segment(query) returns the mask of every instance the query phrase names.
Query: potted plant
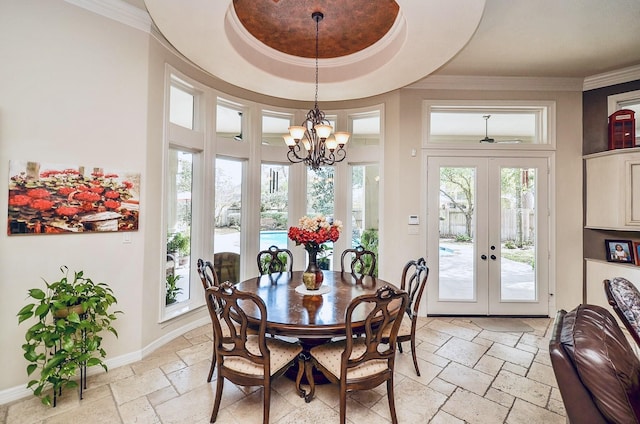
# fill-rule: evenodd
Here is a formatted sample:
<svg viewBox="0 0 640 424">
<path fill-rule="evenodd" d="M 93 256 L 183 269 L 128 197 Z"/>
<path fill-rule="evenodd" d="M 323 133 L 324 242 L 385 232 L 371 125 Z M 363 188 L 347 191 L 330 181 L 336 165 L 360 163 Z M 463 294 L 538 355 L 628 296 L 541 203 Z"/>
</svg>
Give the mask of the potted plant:
<svg viewBox="0 0 640 424">
<path fill-rule="evenodd" d="M 168 305 L 176 302 L 178 294 L 182 292 L 182 288 L 178 287 L 177 283 L 183 276 L 176 274 L 168 274 L 166 277 L 166 288 L 165 301 L 166 305 Z"/>
<path fill-rule="evenodd" d="M 27 329 L 25 336 L 26 342 L 22 345 L 25 359 L 29 362 L 26 373 L 30 376 L 37 372 L 35 378 L 29 381 L 27 386 L 47 405 L 51 405 L 51 396 L 47 389 L 53 389 L 55 407 L 55 395 L 63 388 L 77 387 L 74 377 L 78 369 L 82 367 L 100 366 L 107 372 L 107 367 L 103 360 L 107 355 L 102 346 L 102 332 L 107 331 L 119 336 L 112 323 L 121 311 L 110 312 L 109 308 L 117 302 L 112 290 L 106 283 L 96 283 L 84 275 L 83 271 L 75 272 L 71 279 L 67 266 L 60 267 L 63 275 L 59 280 L 49 283 L 45 280 L 46 289 L 33 288 L 28 291 L 30 303 L 24 306 L 17 314 L 20 323 L 33 317 L 38 321 Z"/>
</svg>

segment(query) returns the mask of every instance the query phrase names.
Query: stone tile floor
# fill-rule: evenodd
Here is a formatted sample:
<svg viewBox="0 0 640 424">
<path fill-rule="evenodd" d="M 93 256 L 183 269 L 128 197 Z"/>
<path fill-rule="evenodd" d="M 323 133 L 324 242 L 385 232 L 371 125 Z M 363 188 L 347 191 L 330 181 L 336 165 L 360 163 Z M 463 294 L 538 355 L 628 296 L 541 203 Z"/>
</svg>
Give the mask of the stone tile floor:
<svg viewBox="0 0 640 424">
<path fill-rule="evenodd" d="M 494 332 L 482 329 L 467 318 L 420 318 L 417 331 L 420 378 L 415 374 L 408 342 L 396 359 L 395 396 L 399 423 L 546 423 L 565 423 L 565 412 L 550 363 L 548 351 L 548 339 L 553 320 L 543 318 L 519 319 L 533 328 L 533 332 Z M 79 401 L 77 390 L 64 392 L 56 408 L 44 407 L 37 398 L 31 397 L 6 405 L 0 405 L 0 423 L 46 424 L 83 422 L 92 423 L 174 423 L 187 424 L 208 423 L 214 401 L 215 379 L 210 383 L 206 383 L 211 357 L 211 325 L 206 325 L 180 336 L 141 361 L 89 377 L 83 401 Z M 271 400 L 271 422 L 280 424 L 293 423 L 339 423 L 339 398 L 337 386 L 330 384 L 317 386 L 316 398 L 308 404 L 297 395 L 293 382 L 283 375 L 274 383 Z M 262 388 L 242 387 L 226 382 L 217 423 L 249 424 L 262 422 Z M 385 384 L 373 390 L 349 393 L 347 405 L 347 422 L 374 424 L 390 422 Z"/>
</svg>

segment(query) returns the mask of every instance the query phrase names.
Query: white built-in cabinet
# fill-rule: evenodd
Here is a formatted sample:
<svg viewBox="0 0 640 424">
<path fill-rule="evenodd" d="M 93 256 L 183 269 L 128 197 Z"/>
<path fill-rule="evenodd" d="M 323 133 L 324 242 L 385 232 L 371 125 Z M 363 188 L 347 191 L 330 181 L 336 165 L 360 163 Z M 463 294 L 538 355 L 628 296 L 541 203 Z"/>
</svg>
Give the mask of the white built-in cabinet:
<svg viewBox="0 0 640 424">
<path fill-rule="evenodd" d="M 627 231 L 640 231 L 640 148 L 607 151 L 585 156 L 586 172 L 586 228 Z"/>
<path fill-rule="evenodd" d="M 596 230 L 629 231 L 638 233 L 626 233 L 620 239 L 629 239 L 640 240 L 640 148 L 629 148 L 608 151 L 584 156 L 586 177 L 586 221 L 585 228 Z M 617 277 L 624 277 L 640 287 L 640 267 L 629 264 L 620 264 L 586 257 L 586 299 L 587 303 L 607 306 L 602 280 Z"/>
</svg>

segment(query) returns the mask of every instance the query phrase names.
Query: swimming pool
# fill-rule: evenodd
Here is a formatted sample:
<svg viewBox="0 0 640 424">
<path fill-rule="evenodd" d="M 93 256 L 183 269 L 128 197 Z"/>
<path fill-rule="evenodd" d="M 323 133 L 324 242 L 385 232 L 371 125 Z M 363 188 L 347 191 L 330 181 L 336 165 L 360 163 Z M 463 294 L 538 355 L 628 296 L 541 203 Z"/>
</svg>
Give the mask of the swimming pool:
<svg viewBox="0 0 640 424">
<path fill-rule="evenodd" d="M 272 230 L 268 231 L 260 231 L 260 250 L 265 250 L 274 245 L 282 248 L 286 248 L 288 239 L 287 234 L 287 230 Z"/>
</svg>

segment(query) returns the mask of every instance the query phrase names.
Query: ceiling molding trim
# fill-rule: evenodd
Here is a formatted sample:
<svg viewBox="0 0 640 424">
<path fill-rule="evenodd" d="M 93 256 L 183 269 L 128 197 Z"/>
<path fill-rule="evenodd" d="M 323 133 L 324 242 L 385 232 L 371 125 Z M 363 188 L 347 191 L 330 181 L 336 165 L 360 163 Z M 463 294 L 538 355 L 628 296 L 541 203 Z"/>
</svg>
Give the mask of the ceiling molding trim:
<svg viewBox="0 0 640 424">
<path fill-rule="evenodd" d="M 436 89 L 459 90 L 479 90 L 502 91 L 582 91 L 583 87 L 583 78 L 537 77 L 504 77 L 482 76 L 440 75 L 432 75 L 404 88 L 411 89 Z"/>
<path fill-rule="evenodd" d="M 152 25 L 151 18 L 147 12 L 129 4 L 121 0 L 65 0 L 66 2 L 121 23 L 128 26 L 150 34 Z"/>
<path fill-rule="evenodd" d="M 628 82 L 638 80 L 640 80 L 640 65 L 637 65 L 613 71 L 599 74 L 584 78 L 583 91 L 586 91 L 604 87 Z"/>
</svg>

